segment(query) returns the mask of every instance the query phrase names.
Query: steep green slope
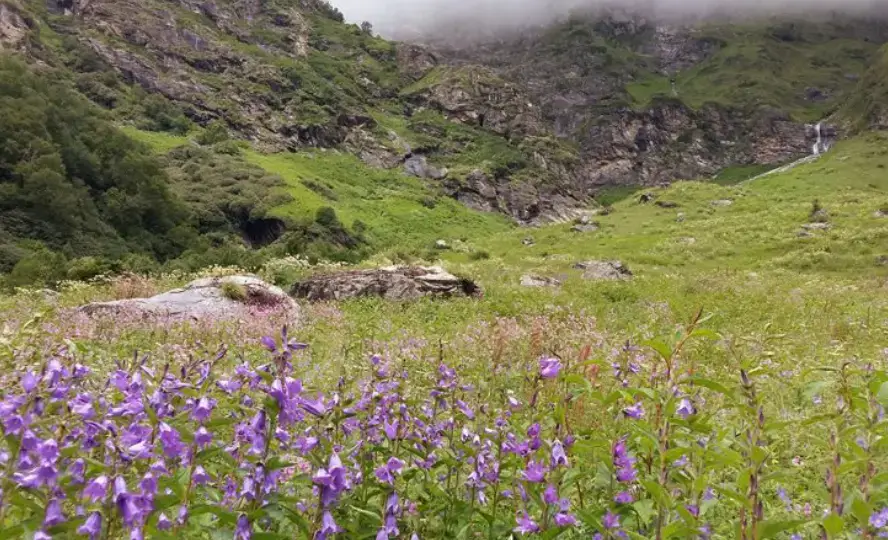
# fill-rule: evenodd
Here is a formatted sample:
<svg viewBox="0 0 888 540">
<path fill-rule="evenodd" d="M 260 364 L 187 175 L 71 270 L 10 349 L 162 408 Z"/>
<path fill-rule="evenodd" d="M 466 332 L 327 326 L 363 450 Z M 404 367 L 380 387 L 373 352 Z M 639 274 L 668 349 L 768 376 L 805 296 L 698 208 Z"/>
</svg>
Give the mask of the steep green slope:
<svg viewBox="0 0 888 540">
<path fill-rule="evenodd" d="M 838 118 L 847 123 L 855 130 L 876 129 L 888 129 L 888 46 L 882 48 L 870 68 L 861 79 L 859 84 L 847 102 L 838 113 Z"/>
</svg>

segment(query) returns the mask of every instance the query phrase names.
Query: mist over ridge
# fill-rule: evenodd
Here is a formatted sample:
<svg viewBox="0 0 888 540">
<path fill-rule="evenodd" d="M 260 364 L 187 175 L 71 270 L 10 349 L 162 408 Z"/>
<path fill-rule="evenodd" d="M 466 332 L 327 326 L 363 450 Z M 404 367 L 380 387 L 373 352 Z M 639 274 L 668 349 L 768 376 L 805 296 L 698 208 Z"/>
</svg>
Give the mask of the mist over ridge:
<svg viewBox="0 0 888 540">
<path fill-rule="evenodd" d="M 782 15 L 823 15 L 835 12 L 845 14 L 888 13 L 888 0 L 746 0 L 742 2 L 726 2 L 722 0 L 330 0 L 352 22 L 370 21 L 378 33 L 395 39 L 421 39 L 425 37 L 437 38 L 454 30 L 460 37 L 474 34 L 490 35 L 505 31 L 546 24 L 567 17 L 573 12 L 603 11 L 629 13 L 671 22 L 690 22 L 708 18 L 727 19 Z"/>
</svg>

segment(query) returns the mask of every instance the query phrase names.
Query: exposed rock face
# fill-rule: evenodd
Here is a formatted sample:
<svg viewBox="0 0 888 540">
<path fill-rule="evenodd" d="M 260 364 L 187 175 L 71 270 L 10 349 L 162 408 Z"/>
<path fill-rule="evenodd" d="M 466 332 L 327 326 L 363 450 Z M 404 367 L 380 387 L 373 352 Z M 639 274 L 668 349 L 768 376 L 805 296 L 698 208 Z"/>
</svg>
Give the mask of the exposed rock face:
<svg viewBox="0 0 888 540">
<path fill-rule="evenodd" d="M 577 263 L 574 267 L 583 271 L 583 278 L 589 280 L 622 280 L 631 279 L 633 275 L 631 271 L 622 262 L 614 260 L 593 260 Z"/>
<path fill-rule="evenodd" d="M 315 301 L 341 300 L 360 297 L 374 296 L 392 300 L 411 300 L 423 297 L 443 298 L 481 296 L 481 290 L 475 283 L 448 273 L 439 267 L 396 266 L 379 269 L 348 271 L 315 276 L 294 284 L 290 293 L 295 297 Z"/>
<path fill-rule="evenodd" d="M 0 3 L 0 50 L 7 49 L 18 49 L 23 46 L 27 38 L 29 31 L 29 26 L 25 19 L 16 11 L 10 6 L 4 3 Z"/>
<path fill-rule="evenodd" d="M 222 318 L 234 318 L 248 316 L 252 310 L 259 308 L 280 310 L 290 312 L 294 317 L 298 317 L 299 308 L 295 301 L 279 288 L 268 284 L 254 276 L 230 276 L 222 278 L 206 278 L 194 281 L 182 288 L 169 291 L 153 297 L 93 303 L 78 308 L 80 312 L 93 316 L 127 314 L 154 317 L 183 319 Z"/>
</svg>

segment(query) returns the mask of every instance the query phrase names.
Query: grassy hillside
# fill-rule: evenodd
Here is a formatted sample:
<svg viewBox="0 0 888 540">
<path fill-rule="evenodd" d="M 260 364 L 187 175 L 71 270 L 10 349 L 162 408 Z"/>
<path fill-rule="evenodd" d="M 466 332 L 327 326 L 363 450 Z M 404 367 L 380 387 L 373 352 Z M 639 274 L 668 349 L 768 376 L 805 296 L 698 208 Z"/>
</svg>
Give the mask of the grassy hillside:
<svg viewBox="0 0 888 540">
<path fill-rule="evenodd" d="M 809 122 L 823 119 L 843 103 L 876 56 L 879 45 L 862 36 L 849 35 L 844 28 L 825 23 L 800 23 L 777 25 L 764 24 L 725 26 L 704 26 L 696 31 L 700 39 L 709 39 L 721 44 L 717 51 L 705 61 L 672 77 L 657 75 L 643 77 L 626 87 L 638 107 L 648 104 L 653 96 L 673 96 L 671 82 L 674 78 L 677 96 L 690 106 L 699 107 L 708 102 L 741 107 L 774 107 L 791 114 L 796 120 Z"/>
<path fill-rule="evenodd" d="M 882 48 L 860 81 L 858 86 L 838 113 L 838 117 L 849 124 L 853 129 L 858 131 L 872 128 L 885 129 L 888 125 L 888 46 Z"/>
</svg>

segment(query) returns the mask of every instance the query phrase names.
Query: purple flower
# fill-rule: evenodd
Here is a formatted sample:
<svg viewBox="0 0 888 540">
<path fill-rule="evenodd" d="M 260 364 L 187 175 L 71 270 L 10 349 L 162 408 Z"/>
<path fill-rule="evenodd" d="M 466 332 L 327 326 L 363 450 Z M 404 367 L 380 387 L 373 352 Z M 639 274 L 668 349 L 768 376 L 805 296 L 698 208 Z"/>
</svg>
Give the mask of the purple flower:
<svg viewBox="0 0 888 540">
<path fill-rule="evenodd" d="M 625 438 L 617 441 L 613 448 L 613 463 L 616 470 L 616 476 L 618 481 L 624 483 L 633 482 L 636 478 L 636 472 L 634 468 L 635 460 L 627 451 Z"/>
<path fill-rule="evenodd" d="M 696 414 L 696 410 L 692 402 L 688 398 L 683 398 L 680 402 L 679 406 L 675 412 L 684 419 L 686 419 L 692 415 Z"/>
<path fill-rule="evenodd" d="M 63 523 L 66 519 L 62 511 L 59 499 L 53 497 L 49 502 L 46 508 L 43 526 L 46 527 L 51 527 Z"/>
<path fill-rule="evenodd" d="M 212 434 L 202 425 L 195 433 L 195 441 L 197 445 L 201 448 L 206 446 L 210 444 L 212 440 Z"/>
<path fill-rule="evenodd" d="M 261 342 L 264 347 L 271 352 L 276 352 L 277 346 L 275 339 L 269 336 L 264 336 L 261 338 Z"/>
<path fill-rule="evenodd" d="M 159 426 L 160 439 L 164 454 L 171 459 L 176 458 L 184 454 L 186 450 L 185 446 L 182 442 L 179 432 L 162 421 Z"/>
<path fill-rule="evenodd" d="M 874 528 L 879 529 L 885 528 L 888 524 L 888 507 L 886 507 L 871 515 L 869 521 L 870 525 Z"/>
<path fill-rule="evenodd" d="M 192 477 L 192 480 L 195 485 L 202 485 L 208 483 L 210 480 L 210 476 L 202 466 L 199 465 L 195 467 Z"/>
<path fill-rule="evenodd" d="M 39 530 L 33 535 L 33 540 L 52 540 L 52 537 L 44 531 L 43 530 Z"/>
<path fill-rule="evenodd" d="M 527 512 L 524 512 L 523 515 L 518 516 L 517 521 L 517 525 L 513 531 L 520 534 L 532 534 L 538 532 L 540 529 L 538 524 L 529 516 Z"/>
<path fill-rule="evenodd" d="M 546 472 L 546 468 L 542 462 L 529 461 L 523 473 L 524 479 L 533 483 L 540 483 L 544 481 Z"/>
<path fill-rule="evenodd" d="M 624 408 L 623 413 L 627 418 L 636 419 L 640 419 L 644 417 L 645 413 L 642 403 L 639 402 L 634 405 Z"/>
<path fill-rule="evenodd" d="M 687 504 L 686 509 L 694 518 L 699 518 L 699 515 L 700 511 L 698 506 L 696 505 L 688 505 Z"/>
<path fill-rule="evenodd" d="M 241 514 L 238 518 L 236 527 L 235 536 L 235 540 L 250 540 L 252 537 L 252 527 L 249 520 L 245 514 Z"/>
<path fill-rule="evenodd" d="M 544 379 L 549 379 L 557 377 L 562 367 L 561 361 L 557 358 L 551 357 L 543 357 L 539 360 L 540 368 L 540 377 Z"/>
<path fill-rule="evenodd" d="M 77 533 L 80 535 L 88 535 L 91 540 L 95 540 L 99 535 L 101 531 L 102 519 L 100 512 L 92 512 L 88 517 L 84 523 L 77 528 Z"/>
<path fill-rule="evenodd" d="M 464 414 L 469 420 L 473 420 L 475 417 L 474 411 L 462 400 L 456 400 L 455 404 L 458 410 Z"/>
<path fill-rule="evenodd" d="M 577 522 L 576 518 L 571 514 L 563 512 L 558 512 L 554 517 L 554 521 L 557 526 L 562 527 L 567 527 L 576 526 Z"/>
<path fill-rule="evenodd" d="M 37 451 L 41 458 L 46 463 L 54 463 L 59 456 L 59 452 L 58 445 L 55 440 L 50 438 L 43 441 L 37 446 Z"/>
<path fill-rule="evenodd" d="M 396 440 L 399 426 L 399 422 L 396 418 L 390 422 L 386 419 L 383 423 L 383 429 L 386 435 L 389 440 Z"/>
<path fill-rule="evenodd" d="M 391 457 L 386 464 L 378 468 L 374 472 L 375 476 L 382 482 L 390 485 L 394 485 L 394 477 L 398 474 L 404 466 L 404 462 L 397 458 Z"/>
<path fill-rule="evenodd" d="M 161 513 L 158 517 L 156 528 L 163 531 L 169 530 L 173 527 L 173 523 L 165 513 Z"/>
<path fill-rule="evenodd" d="M 325 540 L 328 536 L 336 534 L 342 531 L 335 521 L 332 515 L 329 511 L 325 511 L 322 517 L 322 522 L 321 529 L 318 531 L 317 536 L 319 540 Z"/>
<path fill-rule="evenodd" d="M 631 493 L 627 491 L 624 491 L 619 493 L 614 497 L 614 501 L 619 504 L 631 504 L 634 499 Z"/>
<path fill-rule="evenodd" d="M 84 418 L 85 419 L 92 419 L 95 415 L 93 404 L 91 397 L 87 394 L 81 393 L 69 402 L 71 412 Z"/>
<path fill-rule="evenodd" d="M 301 399 L 301 405 L 304 410 L 316 417 L 323 417 L 332 409 L 332 405 L 325 404 L 323 396 L 319 396 L 317 400 L 312 400 L 304 398 Z"/>
<path fill-rule="evenodd" d="M 210 416 L 216 404 L 215 400 L 210 399 L 206 397 L 202 397 L 198 402 L 193 411 L 193 417 L 197 422 L 202 423 L 206 421 Z"/>
<path fill-rule="evenodd" d="M 555 440 L 552 446 L 551 459 L 552 467 L 555 468 L 559 466 L 569 466 L 567 457 L 564 448 L 562 444 L 559 440 Z"/>
<path fill-rule="evenodd" d="M 96 502 L 105 498 L 109 484 L 108 476 L 102 475 L 88 483 L 82 494 L 83 498 L 89 499 L 94 502 Z"/>
<path fill-rule="evenodd" d="M 546 504 L 554 504 L 558 502 L 559 498 L 557 490 L 555 486 L 550 483 L 546 488 L 543 495 L 543 499 Z"/>
<path fill-rule="evenodd" d="M 618 529 L 620 526 L 620 522 L 619 515 L 615 514 L 608 510 L 603 519 L 603 525 L 606 529 L 611 530 Z"/>
<path fill-rule="evenodd" d="M 21 380 L 21 384 L 23 389 L 26 393 L 30 393 L 35 389 L 39 382 L 39 380 L 33 372 L 34 371 L 28 371 L 22 376 Z"/>
</svg>

